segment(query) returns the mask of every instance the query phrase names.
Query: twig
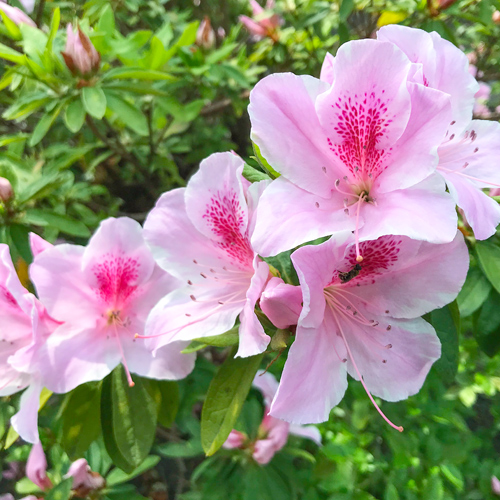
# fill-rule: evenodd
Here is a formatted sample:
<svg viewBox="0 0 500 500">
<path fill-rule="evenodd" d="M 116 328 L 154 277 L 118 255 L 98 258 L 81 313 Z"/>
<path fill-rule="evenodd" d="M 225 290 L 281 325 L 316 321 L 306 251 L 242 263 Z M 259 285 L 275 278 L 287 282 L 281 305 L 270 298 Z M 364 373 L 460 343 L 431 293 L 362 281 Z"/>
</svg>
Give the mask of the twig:
<svg viewBox="0 0 500 500">
<path fill-rule="evenodd" d="M 228 98 L 212 103 L 206 106 L 201 110 L 200 114 L 204 116 L 216 113 L 231 105 L 233 99 Z M 246 90 L 241 93 L 239 97 L 242 99 L 247 99 L 250 94 L 250 90 Z"/>
</svg>

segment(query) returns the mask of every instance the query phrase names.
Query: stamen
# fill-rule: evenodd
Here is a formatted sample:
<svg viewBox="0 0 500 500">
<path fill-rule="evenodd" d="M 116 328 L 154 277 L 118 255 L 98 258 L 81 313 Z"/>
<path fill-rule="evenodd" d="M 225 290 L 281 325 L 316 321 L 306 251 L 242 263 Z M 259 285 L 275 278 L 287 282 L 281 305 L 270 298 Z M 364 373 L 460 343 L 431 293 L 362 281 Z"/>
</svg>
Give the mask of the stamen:
<svg viewBox="0 0 500 500">
<path fill-rule="evenodd" d="M 356 216 L 355 235 L 356 259 L 356 261 L 359 263 L 363 261 L 363 258 L 360 253 L 359 242 L 359 221 L 360 207 L 362 203 L 364 200 L 365 195 L 364 194 L 359 197 L 357 204 Z"/>
<path fill-rule="evenodd" d="M 365 384 L 362 376 L 356 364 L 352 354 L 341 326 L 340 322 L 335 314 L 333 314 L 339 329 L 348 353 L 354 368 L 366 392 L 372 403 L 383 418 L 389 425 L 400 432 L 404 430 L 402 426 L 397 426 L 389 420 L 379 407 L 372 396 Z"/>
<path fill-rule="evenodd" d="M 437 166 L 438 170 L 441 170 L 459 175 L 469 179 L 477 181 L 491 186 L 500 187 L 500 184 L 489 181 L 465 174 L 456 170 L 449 169 L 441 166 Z"/>
</svg>

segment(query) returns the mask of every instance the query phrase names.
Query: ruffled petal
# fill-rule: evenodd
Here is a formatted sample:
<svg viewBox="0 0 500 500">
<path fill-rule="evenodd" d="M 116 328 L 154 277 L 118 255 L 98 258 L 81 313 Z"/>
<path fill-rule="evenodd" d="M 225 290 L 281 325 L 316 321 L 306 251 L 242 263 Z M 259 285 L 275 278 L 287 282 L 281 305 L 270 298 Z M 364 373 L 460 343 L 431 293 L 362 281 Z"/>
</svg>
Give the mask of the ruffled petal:
<svg viewBox="0 0 500 500">
<path fill-rule="evenodd" d="M 280 278 L 274 276 L 268 283 L 260 299 L 260 307 L 276 328 L 285 329 L 292 325 L 296 325 L 302 309 L 302 292 L 300 287 L 287 284 Z"/>
</svg>

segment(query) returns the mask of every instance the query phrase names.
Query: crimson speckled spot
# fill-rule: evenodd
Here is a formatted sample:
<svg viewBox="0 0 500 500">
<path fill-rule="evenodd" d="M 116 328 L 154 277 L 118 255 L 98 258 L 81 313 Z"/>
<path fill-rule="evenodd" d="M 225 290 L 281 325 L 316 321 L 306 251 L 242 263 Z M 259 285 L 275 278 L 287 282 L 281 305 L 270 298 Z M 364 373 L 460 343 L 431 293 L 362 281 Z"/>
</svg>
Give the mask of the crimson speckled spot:
<svg viewBox="0 0 500 500">
<path fill-rule="evenodd" d="M 222 249 L 233 259 L 238 263 L 246 265 L 251 264 L 253 257 L 253 251 L 251 250 L 246 231 L 246 222 L 244 216 L 245 213 L 240 204 L 237 194 L 232 189 L 225 192 L 219 191 L 211 197 L 210 203 L 207 204 L 206 211 L 203 217 L 214 234 L 223 241 L 218 241 L 217 245 Z"/>
<path fill-rule="evenodd" d="M 0 285 L 0 295 L 7 304 L 14 308 L 18 309 L 19 307 L 18 303 L 14 297 L 4 286 Z"/>
<path fill-rule="evenodd" d="M 386 130 L 393 120 L 388 114 L 388 102 L 382 96 L 384 90 L 377 92 L 366 93 L 361 98 L 357 95 L 338 97 L 337 102 L 332 107 L 336 113 L 336 119 L 334 130 L 341 136 L 343 143 L 334 145 L 328 137 L 329 147 L 350 171 L 353 176 L 362 178 L 370 175 L 375 178 L 388 167 L 386 162 L 391 150 L 377 149 L 377 145 L 381 138 L 386 134 Z"/>
<path fill-rule="evenodd" d="M 388 271 L 398 259 L 398 256 L 402 242 L 400 238 L 389 235 L 381 237 L 373 241 L 360 242 L 360 251 L 363 256 L 363 260 L 361 263 L 361 270 L 357 276 L 344 285 L 351 286 L 372 280 L 377 276 L 381 275 Z M 348 271 L 357 265 L 355 247 L 351 246 L 347 255 L 344 261 L 338 270 L 343 271 Z M 337 270 L 333 277 L 333 281 L 339 281 Z"/>
<path fill-rule="evenodd" d="M 98 284 L 96 292 L 101 299 L 107 304 L 114 306 L 122 305 L 135 291 L 138 286 L 134 284 L 138 277 L 138 270 L 140 265 L 137 260 L 132 258 L 107 254 L 103 257 L 103 261 L 95 265 L 92 270 L 97 280 Z"/>
</svg>

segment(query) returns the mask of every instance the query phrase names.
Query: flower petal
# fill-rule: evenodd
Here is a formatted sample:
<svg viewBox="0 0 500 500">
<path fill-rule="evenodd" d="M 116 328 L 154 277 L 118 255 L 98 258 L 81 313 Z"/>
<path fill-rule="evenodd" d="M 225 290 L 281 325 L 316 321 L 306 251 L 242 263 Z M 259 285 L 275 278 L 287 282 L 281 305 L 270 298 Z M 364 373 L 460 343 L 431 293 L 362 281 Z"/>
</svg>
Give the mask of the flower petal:
<svg viewBox="0 0 500 500">
<path fill-rule="evenodd" d="M 332 163 L 335 159 L 329 150 L 326 135 L 319 122 L 314 105 L 317 96 L 329 88 L 329 84 L 308 76 L 297 76 L 290 73 L 268 75 L 256 85 L 250 94 L 250 104 L 248 110 L 252 125 L 252 139 L 258 146 L 262 155 L 274 169 L 283 174 L 286 178 L 310 192 L 325 197 L 330 197 L 330 187 L 339 176 L 339 171 Z M 325 182 L 325 176 L 329 178 L 331 182 Z M 323 173 L 322 166 L 328 173 Z"/>
<path fill-rule="evenodd" d="M 334 64 L 335 58 L 331 53 L 327 52 L 327 53 L 321 67 L 320 80 L 325 82 L 331 85 L 334 80 Z"/>
<path fill-rule="evenodd" d="M 300 287 L 287 284 L 280 278 L 274 276 L 268 283 L 260 299 L 260 307 L 264 313 L 277 328 L 285 329 L 292 325 L 296 325 L 302 309 L 302 292 Z"/>
<path fill-rule="evenodd" d="M 346 351 L 332 327 L 332 321 L 324 321 L 317 329 L 298 327 L 295 341 L 291 346 L 281 379 L 279 388 L 270 410 L 270 414 L 275 417 L 296 424 L 319 423 L 327 420 L 331 409 L 339 403 L 343 396 L 347 387 L 346 366 L 342 360 L 346 358 Z"/>
<path fill-rule="evenodd" d="M 296 436 L 309 439 L 316 443 L 320 447 L 322 443 L 322 439 L 321 434 L 318 428 L 312 425 L 308 426 L 297 425 L 292 423 L 290 426 L 290 434 L 296 435 Z"/>
<path fill-rule="evenodd" d="M 30 386 L 25 390 L 21 397 L 20 406 L 19 410 L 11 419 L 11 425 L 23 440 L 31 443 L 35 443 L 39 442 L 38 422 L 38 414 L 40 403 L 40 397 L 43 386 L 39 377 L 32 379 Z"/>
<path fill-rule="evenodd" d="M 365 223 L 359 232 L 361 240 L 374 240 L 383 235 L 402 235 L 419 240 L 424 240 L 434 243 L 447 243 L 453 240 L 456 234 L 457 220 L 455 205 L 450 195 L 445 192 L 445 185 L 439 175 L 433 174 L 423 181 L 408 189 L 392 191 L 378 196 L 375 192 L 376 204 L 364 203 L 360 213 Z"/>
<path fill-rule="evenodd" d="M 432 365 L 441 356 L 441 345 L 433 327 L 422 318 L 410 320 L 391 320 L 391 330 L 351 323 L 343 326 L 344 332 L 355 362 L 361 373 L 369 391 L 375 395 L 387 401 L 399 401 L 417 393 L 421 388 Z M 350 358 L 347 360 L 347 368 L 351 377 L 360 380 Z"/>
<path fill-rule="evenodd" d="M 330 194 L 330 199 L 325 199 L 302 189 L 281 177 L 271 183 L 260 198 L 255 228 L 252 238 L 252 245 L 259 254 L 265 257 L 276 255 L 308 241 L 333 234 L 338 231 L 355 229 L 354 219 L 349 217 L 344 211 L 343 195 L 336 192 Z"/>
<path fill-rule="evenodd" d="M 255 306 L 261 295 L 269 276 L 269 266 L 258 257 L 255 257 L 254 264 L 255 272 L 251 279 L 251 283 L 246 293 L 246 301 L 243 309 L 240 314 L 239 345 L 236 356 L 241 357 L 247 357 L 262 353 L 266 348 L 270 341 L 270 337 L 265 333 L 262 325 L 255 314 Z"/>
</svg>

